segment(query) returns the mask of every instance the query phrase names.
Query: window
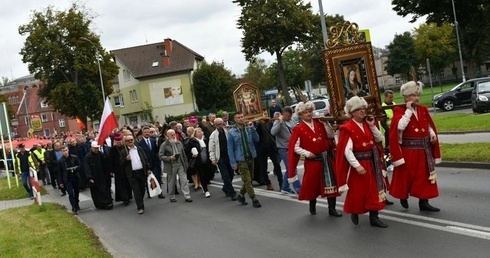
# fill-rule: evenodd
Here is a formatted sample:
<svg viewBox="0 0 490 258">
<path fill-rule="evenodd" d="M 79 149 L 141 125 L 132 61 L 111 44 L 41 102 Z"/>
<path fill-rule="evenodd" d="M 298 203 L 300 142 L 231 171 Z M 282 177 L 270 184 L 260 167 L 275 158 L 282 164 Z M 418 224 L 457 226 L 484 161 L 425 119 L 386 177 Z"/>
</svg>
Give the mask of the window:
<svg viewBox="0 0 490 258">
<path fill-rule="evenodd" d="M 138 101 L 137 96 L 136 90 L 131 90 L 130 92 L 130 96 L 131 102 L 136 102 Z"/>
<path fill-rule="evenodd" d="M 130 124 L 133 125 L 133 126 L 138 124 L 138 117 L 136 116 L 130 116 L 129 119 Z"/>
<path fill-rule="evenodd" d="M 25 119 L 25 123 L 26 125 L 30 125 L 30 117 L 26 116 Z"/>
<path fill-rule="evenodd" d="M 50 130 L 48 129 L 44 129 L 44 136 L 50 136 Z"/>
<path fill-rule="evenodd" d="M 19 99 L 17 95 L 13 96 L 9 96 L 8 99 L 9 104 L 15 104 L 19 103 Z"/>
<path fill-rule="evenodd" d="M 58 120 L 59 124 L 59 127 L 63 127 L 61 128 L 65 127 L 65 120 L 64 119 L 60 119 Z"/>
<path fill-rule="evenodd" d="M 42 122 L 48 122 L 48 118 L 46 114 L 41 114 L 41 118 Z"/>
<path fill-rule="evenodd" d="M 395 84 L 401 84 L 401 81 L 400 76 L 395 76 Z"/>
<path fill-rule="evenodd" d="M 440 77 L 441 79 L 445 78 L 445 73 L 443 69 L 440 71 Z"/>
<path fill-rule="evenodd" d="M 114 103 L 115 107 L 124 107 L 124 104 L 123 95 L 121 94 L 114 96 Z"/>
<path fill-rule="evenodd" d="M 41 108 L 45 108 L 49 106 L 48 105 L 45 101 L 42 101 L 41 104 Z"/>
<path fill-rule="evenodd" d="M 486 66 L 486 70 L 489 71 L 490 71 L 490 63 L 486 63 L 485 66 Z"/>
<path fill-rule="evenodd" d="M 123 71 L 123 75 L 124 81 L 130 81 L 131 79 L 131 75 L 129 71 L 125 69 Z"/>
</svg>

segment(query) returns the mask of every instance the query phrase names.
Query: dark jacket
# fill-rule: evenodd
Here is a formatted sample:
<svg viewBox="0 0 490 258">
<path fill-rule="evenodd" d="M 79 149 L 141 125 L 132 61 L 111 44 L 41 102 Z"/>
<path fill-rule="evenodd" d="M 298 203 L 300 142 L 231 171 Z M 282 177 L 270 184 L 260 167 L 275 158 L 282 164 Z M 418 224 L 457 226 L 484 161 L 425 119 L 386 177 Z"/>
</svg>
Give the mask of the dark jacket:
<svg viewBox="0 0 490 258">
<path fill-rule="evenodd" d="M 81 163 L 76 155 L 69 155 L 68 157 L 62 156 L 58 162 L 59 166 L 60 175 L 59 182 L 65 184 L 70 180 L 77 178 L 81 167 Z"/>
<path fill-rule="evenodd" d="M 120 165 L 122 166 L 123 170 L 128 178 L 132 177 L 132 167 L 131 160 L 127 160 L 126 158 L 129 152 L 129 150 L 126 146 L 121 152 L 120 157 Z M 140 157 L 143 168 L 144 173 L 145 173 L 152 168 L 143 150 L 140 146 L 135 145 L 137 149 L 139 157 Z"/>
</svg>

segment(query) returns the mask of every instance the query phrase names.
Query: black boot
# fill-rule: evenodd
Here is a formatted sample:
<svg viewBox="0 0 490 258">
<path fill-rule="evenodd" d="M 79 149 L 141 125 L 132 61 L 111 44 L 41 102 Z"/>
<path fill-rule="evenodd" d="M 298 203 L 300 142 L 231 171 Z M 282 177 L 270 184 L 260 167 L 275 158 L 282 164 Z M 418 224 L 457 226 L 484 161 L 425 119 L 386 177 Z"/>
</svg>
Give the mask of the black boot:
<svg viewBox="0 0 490 258">
<path fill-rule="evenodd" d="M 388 226 L 388 225 L 384 223 L 379 219 L 378 215 L 378 211 L 370 211 L 369 214 L 370 222 L 371 226 L 383 228 L 387 228 Z"/>
<path fill-rule="evenodd" d="M 330 217 L 331 216 L 338 217 L 342 217 L 342 214 L 340 213 L 335 209 L 336 205 L 336 199 L 335 197 L 333 198 L 327 198 L 328 202 L 328 208 Z"/>
<path fill-rule="evenodd" d="M 408 201 L 407 199 L 400 199 L 400 202 L 401 206 L 405 208 L 406 209 L 408 209 L 409 208 Z"/>
<path fill-rule="evenodd" d="M 429 204 L 428 199 L 420 199 L 419 201 L 419 205 L 420 211 L 425 211 L 438 212 L 441 210 L 438 208 L 434 207 Z"/>
<path fill-rule="evenodd" d="M 395 204 L 387 199 L 385 201 L 386 205 L 392 205 Z"/>
<path fill-rule="evenodd" d="M 316 199 L 314 200 L 310 200 L 309 203 L 309 210 L 311 215 L 315 215 L 316 213 L 316 205 L 317 201 Z"/>
<path fill-rule="evenodd" d="M 358 214 L 351 214 L 351 220 L 354 225 L 358 225 L 359 221 L 359 219 Z"/>
</svg>

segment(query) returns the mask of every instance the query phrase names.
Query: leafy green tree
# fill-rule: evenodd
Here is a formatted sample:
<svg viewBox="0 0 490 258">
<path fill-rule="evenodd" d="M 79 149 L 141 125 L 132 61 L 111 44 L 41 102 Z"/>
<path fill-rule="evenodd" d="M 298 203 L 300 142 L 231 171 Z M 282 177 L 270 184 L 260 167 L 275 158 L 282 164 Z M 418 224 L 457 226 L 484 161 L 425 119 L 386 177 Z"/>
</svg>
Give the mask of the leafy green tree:
<svg viewBox="0 0 490 258">
<path fill-rule="evenodd" d="M 460 36 L 463 55 L 465 59 L 470 61 L 475 64 L 479 64 L 488 59 L 490 55 L 490 34 L 487 33 L 490 29 L 490 1 L 486 0 L 458 0 L 454 2 Z M 454 24 L 454 18 L 452 4 L 452 0 L 392 0 L 393 9 L 400 15 L 404 17 L 412 15 L 412 23 L 420 18 L 425 17 L 427 23 L 436 23 L 439 25 L 446 23 Z"/>
<path fill-rule="evenodd" d="M 193 86 L 194 94 L 196 97 L 196 102 L 200 110 L 230 110 L 234 109 L 234 105 L 233 92 L 239 84 L 238 80 L 232 75 L 231 71 L 225 68 L 223 63 L 213 61 L 210 65 L 205 61 L 203 61 L 193 75 Z"/>
<path fill-rule="evenodd" d="M 96 120 L 100 119 L 103 103 L 98 66 L 96 57 L 100 59 L 105 95 L 112 94 L 112 87 L 111 82 L 118 73 L 118 66 L 112 61 L 114 57 L 101 46 L 99 36 L 90 31 L 93 17 L 81 7 L 74 4 L 67 10 L 63 11 L 55 10 L 51 5 L 43 11 L 33 11 L 30 22 L 19 27 L 19 34 L 27 36 L 20 53 L 23 57 L 23 62 L 28 64 L 28 69 L 38 79 L 44 81 L 45 85 L 39 92 L 40 96 L 46 98 L 47 103 L 51 105 L 61 113 L 70 116 L 78 116 L 85 123 L 87 117 Z"/>
<path fill-rule="evenodd" d="M 1 77 L 0 86 L 4 86 L 8 85 L 11 81 L 8 77 L 3 76 Z"/>
<path fill-rule="evenodd" d="M 237 22 L 237 27 L 243 30 L 243 36 L 241 40 L 242 46 L 242 51 L 245 55 L 246 60 L 251 61 L 259 54 L 265 51 L 276 56 L 278 67 L 278 71 L 282 92 L 288 92 L 288 86 L 286 82 L 282 53 L 289 47 L 296 43 L 303 42 L 311 38 L 311 30 L 313 26 L 314 17 L 311 11 L 311 3 L 304 4 L 302 0 L 233 0 L 233 3 L 237 3 L 241 8 L 241 14 Z M 286 104 L 291 104 L 291 99 L 289 94 L 284 94 L 286 97 Z"/>
<path fill-rule="evenodd" d="M 257 87 L 261 90 L 266 90 L 272 87 L 266 83 L 266 77 L 265 79 L 267 66 L 264 59 L 260 58 L 255 58 L 254 60 L 250 61 L 245 71 L 243 78 L 249 82 L 251 84 Z"/>
<path fill-rule="evenodd" d="M 430 61 L 431 70 L 435 71 L 435 73 L 440 83 L 439 71 L 450 65 L 457 57 L 456 41 L 453 34 L 453 27 L 445 22 L 440 26 L 434 23 L 423 24 L 414 30 L 414 39 L 415 51 L 419 64 L 425 64 L 428 57 Z"/>
<path fill-rule="evenodd" d="M 387 47 L 389 51 L 389 59 L 384 63 L 387 73 L 392 76 L 399 73 L 403 80 L 412 80 L 411 71 L 412 67 L 417 68 L 419 65 L 415 52 L 415 48 L 414 41 L 410 32 L 405 32 L 400 35 L 398 34 L 394 36 L 394 39 Z"/>
</svg>

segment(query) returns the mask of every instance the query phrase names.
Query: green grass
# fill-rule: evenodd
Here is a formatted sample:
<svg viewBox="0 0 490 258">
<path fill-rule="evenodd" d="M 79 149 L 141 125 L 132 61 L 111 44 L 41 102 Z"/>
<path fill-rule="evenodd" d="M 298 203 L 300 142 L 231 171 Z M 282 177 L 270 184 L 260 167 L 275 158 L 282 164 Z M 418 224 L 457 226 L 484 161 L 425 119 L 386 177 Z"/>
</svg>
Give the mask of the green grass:
<svg viewBox="0 0 490 258">
<path fill-rule="evenodd" d="M 20 179 L 18 180 L 19 182 L 19 186 L 18 188 L 16 183 L 15 178 L 11 177 L 10 179 L 11 185 L 11 189 L 8 188 L 8 182 L 7 178 L 0 178 L 0 201 L 7 200 L 13 200 L 27 198 L 28 196 L 27 192 L 24 188 Z M 46 190 L 42 187 L 41 188 L 41 195 L 45 195 L 46 194 Z"/>
<path fill-rule="evenodd" d="M 447 144 L 441 143 L 440 146 L 441 147 L 442 159 L 443 161 L 464 162 L 479 162 L 490 163 L 490 143 L 476 143 L 454 144 Z"/>
<path fill-rule="evenodd" d="M 74 216 L 66 212 L 66 209 L 62 205 L 51 203 L 46 203 L 41 207 L 35 204 L 23 207 L 8 209 L 0 212 L 0 243 L 1 257 L 111 257 L 92 230 L 82 223 Z"/>
<path fill-rule="evenodd" d="M 455 113 L 445 113 L 441 114 L 437 114 L 432 116 L 433 121 L 436 125 L 438 132 L 461 132 L 490 131 L 490 113 L 481 114 L 477 114 Z"/>
</svg>

